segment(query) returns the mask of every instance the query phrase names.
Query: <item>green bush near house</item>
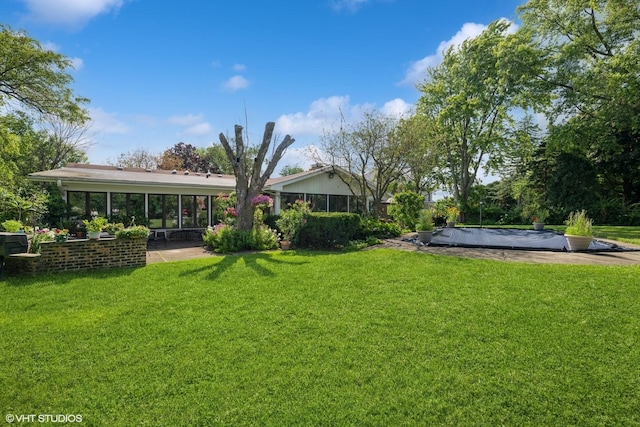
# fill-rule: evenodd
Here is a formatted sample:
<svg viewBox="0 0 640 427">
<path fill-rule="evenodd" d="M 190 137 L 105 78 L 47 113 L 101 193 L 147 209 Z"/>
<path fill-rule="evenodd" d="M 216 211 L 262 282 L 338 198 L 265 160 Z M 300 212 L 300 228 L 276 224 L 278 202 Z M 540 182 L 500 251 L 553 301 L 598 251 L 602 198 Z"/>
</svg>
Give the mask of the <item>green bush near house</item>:
<svg viewBox="0 0 640 427">
<path fill-rule="evenodd" d="M 362 219 L 361 224 L 360 239 L 365 239 L 369 237 L 374 237 L 380 239 L 395 237 L 397 237 L 401 235 L 403 231 L 402 227 L 398 224 L 396 222 L 383 219 L 378 219 L 369 217 Z"/>
<path fill-rule="evenodd" d="M 334 248 L 347 246 L 351 240 L 356 240 L 361 230 L 361 218 L 358 214 L 352 213 L 322 213 L 316 212 L 309 215 L 306 222 L 300 228 L 295 241 L 297 246 L 309 248 Z"/>
<path fill-rule="evenodd" d="M 269 250 L 278 248 L 279 241 L 277 232 L 266 225 L 261 223 L 255 224 L 252 230 L 244 231 L 235 229 L 232 225 L 221 223 L 213 227 L 209 227 L 203 235 L 203 239 L 207 246 L 217 253 L 230 253 L 254 250 Z"/>
<path fill-rule="evenodd" d="M 421 210 L 425 207 L 425 196 L 410 191 L 395 194 L 393 197 L 393 202 L 389 207 L 389 213 L 404 229 L 413 230 L 416 223 L 418 222 Z"/>
</svg>

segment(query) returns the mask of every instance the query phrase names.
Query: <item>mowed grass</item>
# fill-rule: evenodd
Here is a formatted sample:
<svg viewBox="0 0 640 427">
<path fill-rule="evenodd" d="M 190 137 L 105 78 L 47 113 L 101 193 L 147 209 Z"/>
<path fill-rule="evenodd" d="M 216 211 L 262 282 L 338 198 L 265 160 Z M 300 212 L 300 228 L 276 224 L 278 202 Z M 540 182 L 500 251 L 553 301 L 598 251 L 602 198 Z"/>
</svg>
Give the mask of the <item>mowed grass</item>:
<svg viewBox="0 0 640 427">
<path fill-rule="evenodd" d="M 228 256 L 154 265 L 139 269 L 86 274 L 61 274 L 33 279 L 5 279 L 0 285 L 0 410 L 6 414 L 82 414 L 84 425 L 445 425 L 582 426 L 640 425 L 640 266 L 614 267 L 516 264 L 382 249 L 351 253 L 278 252 Z"/>
</svg>

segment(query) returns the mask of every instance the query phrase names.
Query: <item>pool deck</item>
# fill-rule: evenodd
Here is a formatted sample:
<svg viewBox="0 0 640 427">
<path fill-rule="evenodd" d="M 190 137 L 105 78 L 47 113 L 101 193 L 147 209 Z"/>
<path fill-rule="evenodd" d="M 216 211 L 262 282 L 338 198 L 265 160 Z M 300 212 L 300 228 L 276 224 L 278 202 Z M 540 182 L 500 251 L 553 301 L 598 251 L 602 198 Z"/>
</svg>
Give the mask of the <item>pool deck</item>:
<svg viewBox="0 0 640 427">
<path fill-rule="evenodd" d="M 414 233 L 396 238 L 387 239 L 381 244 L 366 249 L 375 250 L 379 248 L 385 248 L 458 257 L 463 258 L 486 259 L 510 262 L 592 265 L 640 265 L 640 246 L 618 242 L 614 242 L 620 245 L 634 250 L 630 251 L 584 252 L 565 252 L 533 250 L 535 251 L 500 249 L 420 246 L 402 239 L 414 237 Z M 147 251 L 147 264 L 211 257 L 220 255 L 207 250 L 201 242 L 170 242 L 165 246 L 161 242 Z"/>
</svg>

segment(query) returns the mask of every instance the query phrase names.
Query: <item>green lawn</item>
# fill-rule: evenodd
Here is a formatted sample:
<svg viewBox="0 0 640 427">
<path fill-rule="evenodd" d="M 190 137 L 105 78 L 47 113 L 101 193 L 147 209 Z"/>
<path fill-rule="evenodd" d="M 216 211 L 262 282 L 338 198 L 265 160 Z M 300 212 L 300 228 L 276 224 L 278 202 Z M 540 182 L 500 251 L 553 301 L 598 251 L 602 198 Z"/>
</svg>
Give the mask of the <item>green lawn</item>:
<svg viewBox="0 0 640 427">
<path fill-rule="evenodd" d="M 385 425 L 457 425 L 561 426 L 640 425 L 640 268 L 522 264 L 456 258 L 419 253 L 380 249 L 348 253 L 280 252 L 218 257 L 148 266 L 140 269 L 86 274 L 59 274 L 37 279 L 7 279 L 0 284 L 0 411 L 6 414 L 82 414 L 84 425 Z"/>
</svg>

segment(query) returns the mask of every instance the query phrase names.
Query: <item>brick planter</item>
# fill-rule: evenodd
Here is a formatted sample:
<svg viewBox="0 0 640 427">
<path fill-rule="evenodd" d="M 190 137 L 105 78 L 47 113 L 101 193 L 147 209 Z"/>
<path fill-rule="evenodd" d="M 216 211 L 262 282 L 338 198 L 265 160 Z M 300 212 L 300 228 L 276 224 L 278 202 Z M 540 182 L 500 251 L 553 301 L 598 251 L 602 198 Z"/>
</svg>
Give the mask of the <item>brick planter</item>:
<svg viewBox="0 0 640 427">
<path fill-rule="evenodd" d="M 18 254 L 10 256 L 5 259 L 5 272 L 10 275 L 32 275 L 48 272 L 82 271 L 103 269 L 141 267 L 146 265 L 146 253 L 147 239 L 125 239 L 106 238 L 98 240 L 71 240 L 63 243 L 45 242 L 41 243 L 41 251 L 40 255 L 28 254 Z"/>
</svg>

